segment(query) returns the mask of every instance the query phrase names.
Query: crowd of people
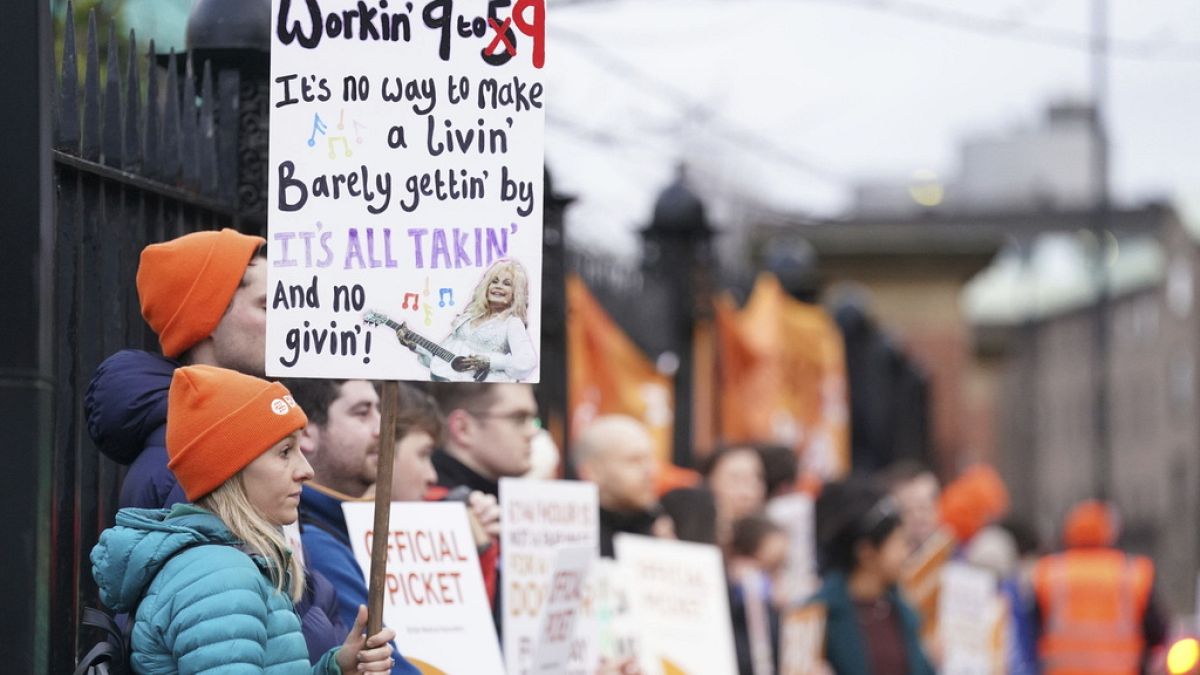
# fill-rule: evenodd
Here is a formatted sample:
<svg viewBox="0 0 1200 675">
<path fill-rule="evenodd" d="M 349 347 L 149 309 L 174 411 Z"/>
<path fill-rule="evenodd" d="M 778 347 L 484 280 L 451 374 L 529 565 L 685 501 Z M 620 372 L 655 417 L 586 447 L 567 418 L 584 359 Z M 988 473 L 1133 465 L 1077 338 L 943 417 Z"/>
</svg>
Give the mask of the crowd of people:
<svg viewBox="0 0 1200 675">
<path fill-rule="evenodd" d="M 341 504 L 370 498 L 377 487 L 381 418 L 379 386 L 367 380 L 265 380 L 266 259 L 263 239 L 227 230 L 192 234 L 144 249 L 136 278 L 143 316 L 160 341 L 161 354 L 126 349 L 105 360 L 92 379 L 86 402 L 89 433 L 103 453 L 128 467 L 115 522 L 90 554 L 103 603 L 127 618 L 135 673 L 253 672 L 288 673 L 419 672 L 395 647 L 390 628 L 366 636 L 367 585 L 351 544 Z M 991 673 L 1138 673 L 1149 651 L 1166 638 L 1151 561 L 1116 550 L 1117 519 L 1111 505 L 1085 501 L 1065 521 L 1062 553 L 1046 556 L 1029 529 L 1007 519 L 1008 493 L 994 469 L 974 466 L 943 488 L 932 470 L 903 462 L 876 476 L 856 476 L 818 488 L 799 478 L 792 449 L 767 445 L 729 445 L 706 455 L 698 484 L 664 491 L 659 458 L 646 426 L 630 417 L 608 414 L 578 432 L 570 445 L 570 464 L 579 479 L 597 485 L 600 555 L 612 558 L 617 532 L 716 545 L 724 555 L 739 672 L 764 675 L 781 667 L 781 627 L 795 607 L 820 607 L 825 617 L 819 657 L 837 675 L 921 675 L 947 669 L 957 656 L 939 625 L 943 570 L 953 563 L 988 573 L 1000 606 L 993 663 Z M 437 382 L 400 386 L 391 495 L 395 501 L 456 500 L 465 503 L 493 613 L 502 607 L 499 479 L 535 475 L 534 444 L 540 433 L 533 386 L 515 382 Z M 799 496 L 813 501 L 811 540 L 798 547 L 796 526 L 771 506 Z M 478 301 L 512 305 L 514 268 L 501 266 L 487 272 Z M 294 556 L 281 530 L 298 522 L 302 549 Z M 636 673 L 634 662 L 602 665 L 602 673 Z M 512 316 L 481 311 L 476 319 L 520 323 Z M 488 364 L 495 374 L 511 367 L 494 354 Z M 797 560 L 797 551 L 812 550 L 810 561 Z"/>
</svg>

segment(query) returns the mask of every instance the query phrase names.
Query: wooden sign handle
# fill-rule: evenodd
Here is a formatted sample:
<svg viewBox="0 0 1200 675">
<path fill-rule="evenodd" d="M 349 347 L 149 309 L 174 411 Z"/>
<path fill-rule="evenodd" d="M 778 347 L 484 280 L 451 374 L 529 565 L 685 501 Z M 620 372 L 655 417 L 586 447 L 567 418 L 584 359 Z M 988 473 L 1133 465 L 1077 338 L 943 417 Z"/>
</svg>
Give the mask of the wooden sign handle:
<svg viewBox="0 0 1200 675">
<path fill-rule="evenodd" d="M 398 385 L 396 381 L 383 381 L 381 396 L 381 423 L 378 458 L 377 478 L 375 488 L 374 519 L 369 580 L 367 637 L 377 633 L 383 628 L 383 596 L 386 584 L 387 543 L 390 530 L 391 490 L 395 447 L 396 421 L 398 413 Z"/>
</svg>

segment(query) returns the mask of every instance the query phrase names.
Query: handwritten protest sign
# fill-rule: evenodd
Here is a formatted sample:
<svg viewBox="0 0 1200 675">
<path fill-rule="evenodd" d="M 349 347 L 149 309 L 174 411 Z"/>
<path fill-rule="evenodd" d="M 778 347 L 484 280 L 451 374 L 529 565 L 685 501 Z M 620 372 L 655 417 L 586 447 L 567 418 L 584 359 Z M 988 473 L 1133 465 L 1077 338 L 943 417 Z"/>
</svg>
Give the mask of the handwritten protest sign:
<svg viewBox="0 0 1200 675">
<path fill-rule="evenodd" d="M 816 556 L 814 506 L 812 498 L 803 494 L 793 494 L 774 498 L 767 504 L 767 516 L 787 532 L 789 547 L 785 573 L 781 575 L 782 595 L 789 604 L 803 603 L 818 587 Z"/>
<path fill-rule="evenodd" d="M 268 200 L 268 264 L 267 373 L 272 376 L 537 382 L 540 331 L 544 105 L 545 0 L 305 0 L 272 0 Z"/>
<path fill-rule="evenodd" d="M 824 675 L 829 671 L 824 660 L 824 644 L 827 610 L 824 605 L 815 603 L 794 608 L 784 613 L 781 619 L 780 638 L 780 675 Z"/>
<path fill-rule="evenodd" d="M 284 538 L 292 554 L 300 564 L 301 566 L 305 566 L 304 554 L 300 529 L 298 522 L 282 526 Z"/>
<path fill-rule="evenodd" d="M 587 548 L 595 558 L 599 553 L 598 500 L 595 484 L 573 481 L 539 481 L 504 478 L 499 483 L 499 494 L 502 513 L 501 552 L 504 656 L 509 675 L 526 675 L 533 672 L 535 651 L 539 641 L 542 613 L 552 593 L 551 582 L 558 560 L 558 550 L 564 548 Z M 578 644 L 573 639 L 569 657 L 575 662 L 576 654 L 588 653 L 588 645 Z M 590 631 L 577 631 L 576 635 L 588 640 Z"/>
<path fill-rule="evenodd" d="M 588 600 L 585 604 L 584 621 L 595 633 L 596 639 L 593 645 L 595 654 L 585 658 L 583 662 L 588 664 L 587 673 L 595 673 L 597 664 L 602 660 L 611 664 L 630 662 L 636 663 L 640 652 L 636 623 L 630 606 L 628 585 L 624 580 L 623 571 L 613 559 L 602 558 L 594 562 L 588 581 L 587 592 Z"/>
<path fill-rule="evenodd" d="M 969 564 L 953 561 L 945 564 L 941 571 L 941 588 L 939 596 L 939 631 L 944 651 L 944 659 L 941 672 L 951 675 L 994 675 L 1005 672 L 1004 663 L 1003 627 L 1006 605 L 997 590 L 997 580 L 992 572 Z"/>
<path fill-rule="evenodd" d="M 721 552 L 714 546 L 659 539 L 621 533 L 615 536 L 614 543 L 618 563 L 629 586 L 629 599 L 642 641 L 641 668 L 646 673 L 701 675 L 709 673 L 738 673 L 733 641 L 733 634 Z"/>
<path fill-rule="evenodd" d="M 540 627 L 534 652 L 532 671 L 539 675 L 562 675 L 570 671 L 571 649 L 581 622 L 587 580 L 590 568 L 596 557 L 594 549 L 586 547 L 559 548 L 546 600 L 541 612 Z"/>
<path fill-rule="evenodd" d="M 393 502 L 391 512 L 392 531 L 388 533 L 388 552 L 383 623 L 396 631 L 395 641 L 399 651 L 426 675 L 441 673 L 452 675 L 501 675 L 505 673 L 477 554 L 463 504 L 457 502 L 413 503 Z M 356 558 L 365 571 L 369 566 L 372 538 L 373 504 L 362 502 L 348 502 L 343 505 L 348 531 Z"/>
</svg>

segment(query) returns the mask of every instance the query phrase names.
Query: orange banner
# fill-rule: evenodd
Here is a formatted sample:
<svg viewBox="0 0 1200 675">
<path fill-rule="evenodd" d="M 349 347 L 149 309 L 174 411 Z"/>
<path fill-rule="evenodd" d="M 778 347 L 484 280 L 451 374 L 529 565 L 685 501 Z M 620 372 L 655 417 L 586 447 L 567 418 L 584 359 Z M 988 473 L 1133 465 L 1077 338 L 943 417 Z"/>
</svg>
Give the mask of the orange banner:
<svg viewBox="0 0 1200 675">
<path fill-rule="evenodd" d="M 666 464 L 670 465 L 673 427 L 673 380 L 657 371 L 654 365 L 612 320 L 576 274 L 567 278 L 567 312 L 568 397 L 570 437 L 574 436 L 598 416 L 606 414 L 622 414 L 631 416 L 645 423 L 655 441 L 659 457 Z"/>
<path fill-rule="evenodd" d="M 828 479 L 844 476 L 849 470 L 849 427 L 844 344 L 836 324 L 822 308 L 791 299 L 773 275 L 764 273 L 759 277 L 745 308 L 738 311 L 731 296 L 717 299 L 716 312 L 720 362 L 720 400 L 721 436 L 725 442 L 772 442 L 795 448 L 806 472 Z"/>
</svg>

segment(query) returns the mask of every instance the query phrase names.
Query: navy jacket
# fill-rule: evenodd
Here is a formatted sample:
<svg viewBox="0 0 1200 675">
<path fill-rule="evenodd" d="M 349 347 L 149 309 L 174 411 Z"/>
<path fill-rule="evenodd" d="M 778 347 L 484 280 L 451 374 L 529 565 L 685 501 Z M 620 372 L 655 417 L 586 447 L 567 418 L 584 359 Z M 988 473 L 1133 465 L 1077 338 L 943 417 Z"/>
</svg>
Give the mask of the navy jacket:
<svg viewBox="0 0 1200 675">
<path fill-rule="evenodd" d="M 100 451 L 114 461 L 129 466 L 120 491 L 119 507 L 160 509 L 187 502 L 186 495 L 168 466 L 165 438 L 168 392 L 173 374 L 179 363 L 156 354 L 138 350 L 123 350 L 112 355 L 99 366 L 91 381 L 85 397 L 85 410 L 89 434 Z M 329 581 L 318 573 L 309 573 L 303 599 L 296 606 L 312 662 L 316 662 L 326 651 L 343 643 L 351 623 L 343 623 L 338 616 L 335 592 Z"/>
<path fill-rule="evenodd" d="M 336 593 L 336 614 L 345 623 L 351 626 L 360 605 L 367 605 L 368 590 L 364 574 L 354 555 L 342 508 L 345 498 L 324 488 L 317 489 L 311 485 L 303 485 L 300 506 L 301 533 L 306 563 L 311 571 L 322 574 L 331 581 Z M 393 642 L 394 660 L 392 675 L 420 675 L 419 671 L 400 655 Z"/>
<path fill-rule="evenodd" d="M 119 508 L 165 508 L 188 500 L 167 466 L 165 439 L 168 393 L 173 373 L 180 363 L 158 355 L 138 350 L 123 350 L 112 355 L 101 364 L 94 375 L 85 396 L 85 410 L 89 434 L 99 450 L 114 461 L 129 466 L 119 497 Z"/>
</svg>

